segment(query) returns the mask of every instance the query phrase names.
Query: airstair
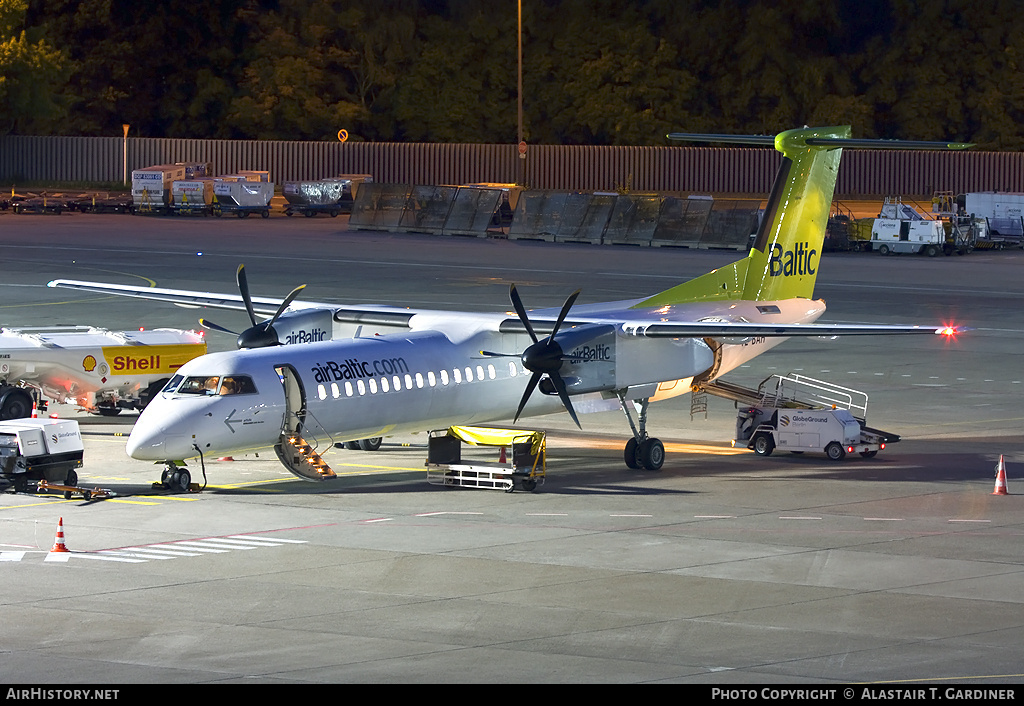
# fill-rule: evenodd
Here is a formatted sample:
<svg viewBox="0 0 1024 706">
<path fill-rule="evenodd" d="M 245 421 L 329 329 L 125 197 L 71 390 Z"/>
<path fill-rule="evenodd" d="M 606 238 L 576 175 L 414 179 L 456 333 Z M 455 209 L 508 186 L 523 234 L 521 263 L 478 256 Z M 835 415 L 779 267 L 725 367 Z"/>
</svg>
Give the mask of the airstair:
<svg viewBox="0 0 1024 706">
<path fill-rule="evenodd" d="M 736 402 L 741 405 L 799 409 L 839 408 L 848 410 L 863 422 L 866 418 L 868 398 L 866 393 L 794 373 L 773 375 L 763 380 L 756 389 L 721 380 L 716 380 L 695 386 L 695 392 L 709 394 Z M 770 387 L 774 381 L 774 390 Z"/>
<path fill-rule="evenodd" d="M 313 446 L 297 433 L 284 430 L 274 448 L 279 459 L 288 470 L 301 479 L 309 481 L 317 482 L 337 477 L 335 473 L 327 464 Z"/>
</svg>

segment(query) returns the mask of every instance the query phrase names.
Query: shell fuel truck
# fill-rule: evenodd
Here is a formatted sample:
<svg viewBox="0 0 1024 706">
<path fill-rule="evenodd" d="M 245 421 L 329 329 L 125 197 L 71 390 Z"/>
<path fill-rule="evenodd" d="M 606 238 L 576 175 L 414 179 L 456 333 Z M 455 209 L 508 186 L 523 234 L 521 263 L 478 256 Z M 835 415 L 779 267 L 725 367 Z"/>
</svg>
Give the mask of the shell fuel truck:
<svg viewBox="0 0 1024 706">
<path fill-rule="evenodd" d="M 118 331 L 82 326 L 58 326 L 35 328 L 0 328 L 0 421 L 30 417 L 34 403 L 40 413 L 46 410 L 47 401 L 76 405 L 89 412 L 112 416 L 124 409 L 143 409 L 181 365 L 207 352 L 205 338 L 201 332 L 167 329 Z"/>
</svg>

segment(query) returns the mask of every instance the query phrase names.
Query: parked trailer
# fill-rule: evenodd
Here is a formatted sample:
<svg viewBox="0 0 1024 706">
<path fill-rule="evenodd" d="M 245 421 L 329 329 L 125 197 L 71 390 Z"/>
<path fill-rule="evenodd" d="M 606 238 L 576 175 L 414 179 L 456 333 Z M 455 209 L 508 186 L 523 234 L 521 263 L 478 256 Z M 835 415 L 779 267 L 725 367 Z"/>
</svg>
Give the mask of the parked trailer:
<svg viewBox="0 0 1024 706">
<path fill-rule="evenodd" d="M 987 226 L 986 243 L 995 248 L 1000 249 L 1006 247 L 1024 247 L 1024 193 L 984 192 L 972 192 L 957 196 L 956 201 L 958 211 L 966 216 L 984 219 Z"/>
<path fill-rule="evenodd" d="M 245 218 L 252 213 L 256 213 L 268 219 L 270 211 L 270 202 L 274 195 L 274 183 L 259 179 L 267 172 L 256 172 L 249 171 L 228 175 L 216 176 L 213 188 L 216 201 L 213 213 L 219 217 L 226 213 Z"/>
<path fill-rule="evenodd" d="M 372 175 L 341 175 L 337 177 L 313 181 L 292 181 L 283 183 L 282 192 L 287 202 L 284 215 L 289 216 L 299 213 L 311 218 L 321 212 L 335 218 L 342 213 L 351 213 L 354 200 L 362 183 L 372 182 Z"/>
</svg>

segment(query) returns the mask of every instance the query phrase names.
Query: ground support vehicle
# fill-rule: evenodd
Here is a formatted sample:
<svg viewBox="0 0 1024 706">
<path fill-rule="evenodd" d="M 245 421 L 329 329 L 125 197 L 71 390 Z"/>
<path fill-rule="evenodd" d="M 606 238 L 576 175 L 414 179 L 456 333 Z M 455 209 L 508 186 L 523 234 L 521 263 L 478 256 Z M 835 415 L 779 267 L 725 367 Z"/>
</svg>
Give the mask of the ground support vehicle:
<svg viewBox="0 0 1024 706">
<path fill-rule="evenodd" d="M 284 215 L 289 216 L 299 213 L 307 217 L 313 217 L 321 213 L 334 217 L 344 213 L 351 213 L 354 200 L 362 183 L 372 181 L 371 175 L 340 175 L 342 176 L 314 181 L 292 181 L 283 183 L 282 193 L 287 202 Z"/>
<path fill-rule="evenodd" d="M 84 447 L 76 420 L 32 419 L 21 419 L 12 421 L 0 422 L 0 484 L 5 490 L 13 486 L 14 492 L 29 492 L 31 484 L 46 481 L 62 484 L 63 488 L 75 488 L 77 484 L 77 469 L 82 466 Z"/>
<path fill-rule="evenodd" d="M 12 211 L 17 214 L 52 214 L 59 215 L 67 208 L 62 199 L 48 196 L 41 196 L 23 199 L 12 203 Z"/>
<path fill-rule="evenodd" d="M 431 433 L 428 438 L 427 482 L 438 485 L 505 490 L 512 493 L 517 485 L 524 490 L 533 491 L 544 482 L 546 474 L 546 436 L 544 432 L 501 428 L 457 426 Z M 500 447 L 501 451 L 496 462 L 464 462 L 462 456 L 462 442 L 477 446 Z M 505 447 L 511 447 L 511 457 L 506 454 Z"/>
<path fill-rule="evenodd" d="M 787 375 L 774 375 L 763 381 L 756 390 L 718 381 L 701 386 L 701 391 L 734 400 L 739 405 L 733 446 L 749 448 L 759 455 L 768 457 L 776 448 L 794 453 L 823 452 L 832 460 L 841 460 L 848 454 L 857 453 L 866 458 L 873 457 L 888 444 L 898 442 L 901 438 L 895 434 L 868 427 L 866 421 L 868 397 L 865 393 L 801 375 L 791 373 Z"/>
<path fill-rule="evenodd" d="M 34 404 L 38 412 L 44 412 L 49 401 L 76 405 L 90 412 L 110 416 L 118 414 L 122 409 L 143 409 L 182 364 L 206 352 L 205 338 L 202 333 L 172 329 L 161 329 L 118 332 L 83 326 L 57 326 L 34 328 L 0 328 L 0 420 L 30 417 Z"/>
<path fill-rule="evenodd" d="M 216 201 L 213 210 L 214 215 L 219 217 L 224 214 L 233 214 L 240 218 L 245 218 L 252 213 L 256 213 L 268 219 L 270 211 L 270 202 L 274 195 L 274 184 L 266 180 L 267 172 L 240 172 L 236 174 L 215 177 L 213 190 Z"/>
<path fill-rule="evenodd" d="M 94 195 L 80 197 L 68 203 L 69 208 L 84 213 L 134 213 L 134 204 L 131 195 L 108 195 L 92 194 Z"/>
</svg>

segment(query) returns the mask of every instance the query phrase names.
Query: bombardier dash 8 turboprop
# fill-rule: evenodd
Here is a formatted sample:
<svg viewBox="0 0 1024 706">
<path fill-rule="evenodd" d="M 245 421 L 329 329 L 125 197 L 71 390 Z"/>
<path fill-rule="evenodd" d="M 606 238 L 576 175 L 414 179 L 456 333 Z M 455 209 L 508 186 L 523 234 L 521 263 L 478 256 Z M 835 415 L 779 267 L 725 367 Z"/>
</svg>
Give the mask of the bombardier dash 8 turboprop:
<svg viewBox="0 0 1024 706">
<path fill-rule="evenodd" d="M 633 434 L 623 451 L 627 467 L 659 470 L 664 460 L 664 447 L 646 429 L 648 402 L 676 396 L 713 380 L 793 336 L 900 334 L 953 334 L 949 327 L 815 324 L 826 308 L 823 301 L 812 299 L 842 148 L 957 149 L 968 145 L 849 139 L 849 126 L 786 131 L 776 136 L 669 135 L 671 139 L 772 144 L 784 155 L 755 243 L 745 258 L 657 294 L 625 301 L 575 306 L 576 292 L 559 309 L 527 311 L 514 285 L 509 294 L 517 316 L 376 306 L 338 306 L 297 300 L 298 288 L 282 301 L 250 298 L 243 268 L 238 269 L 239 296 L 61 280 L 49 285 L 162 300 L 184 305 L 247 310 L 253 326 L 238 337 L 239 350 L 205 355 L 185 364 L 139 417 L 126 446 L 132 458 L 168 462 L 164 480 L 187 488 L 188 470 L 175 470 L 183 460 L 274 447 L 285 466 L 301 478 L 318 481 L 334 475 L 312 448 L 364 439 L 555 412 L 564 408 L 579 425 L 576 411 L 617 405 L 625 412 Z M 257 324 L 256 313 L 272 316 Z"/>
</svg>

